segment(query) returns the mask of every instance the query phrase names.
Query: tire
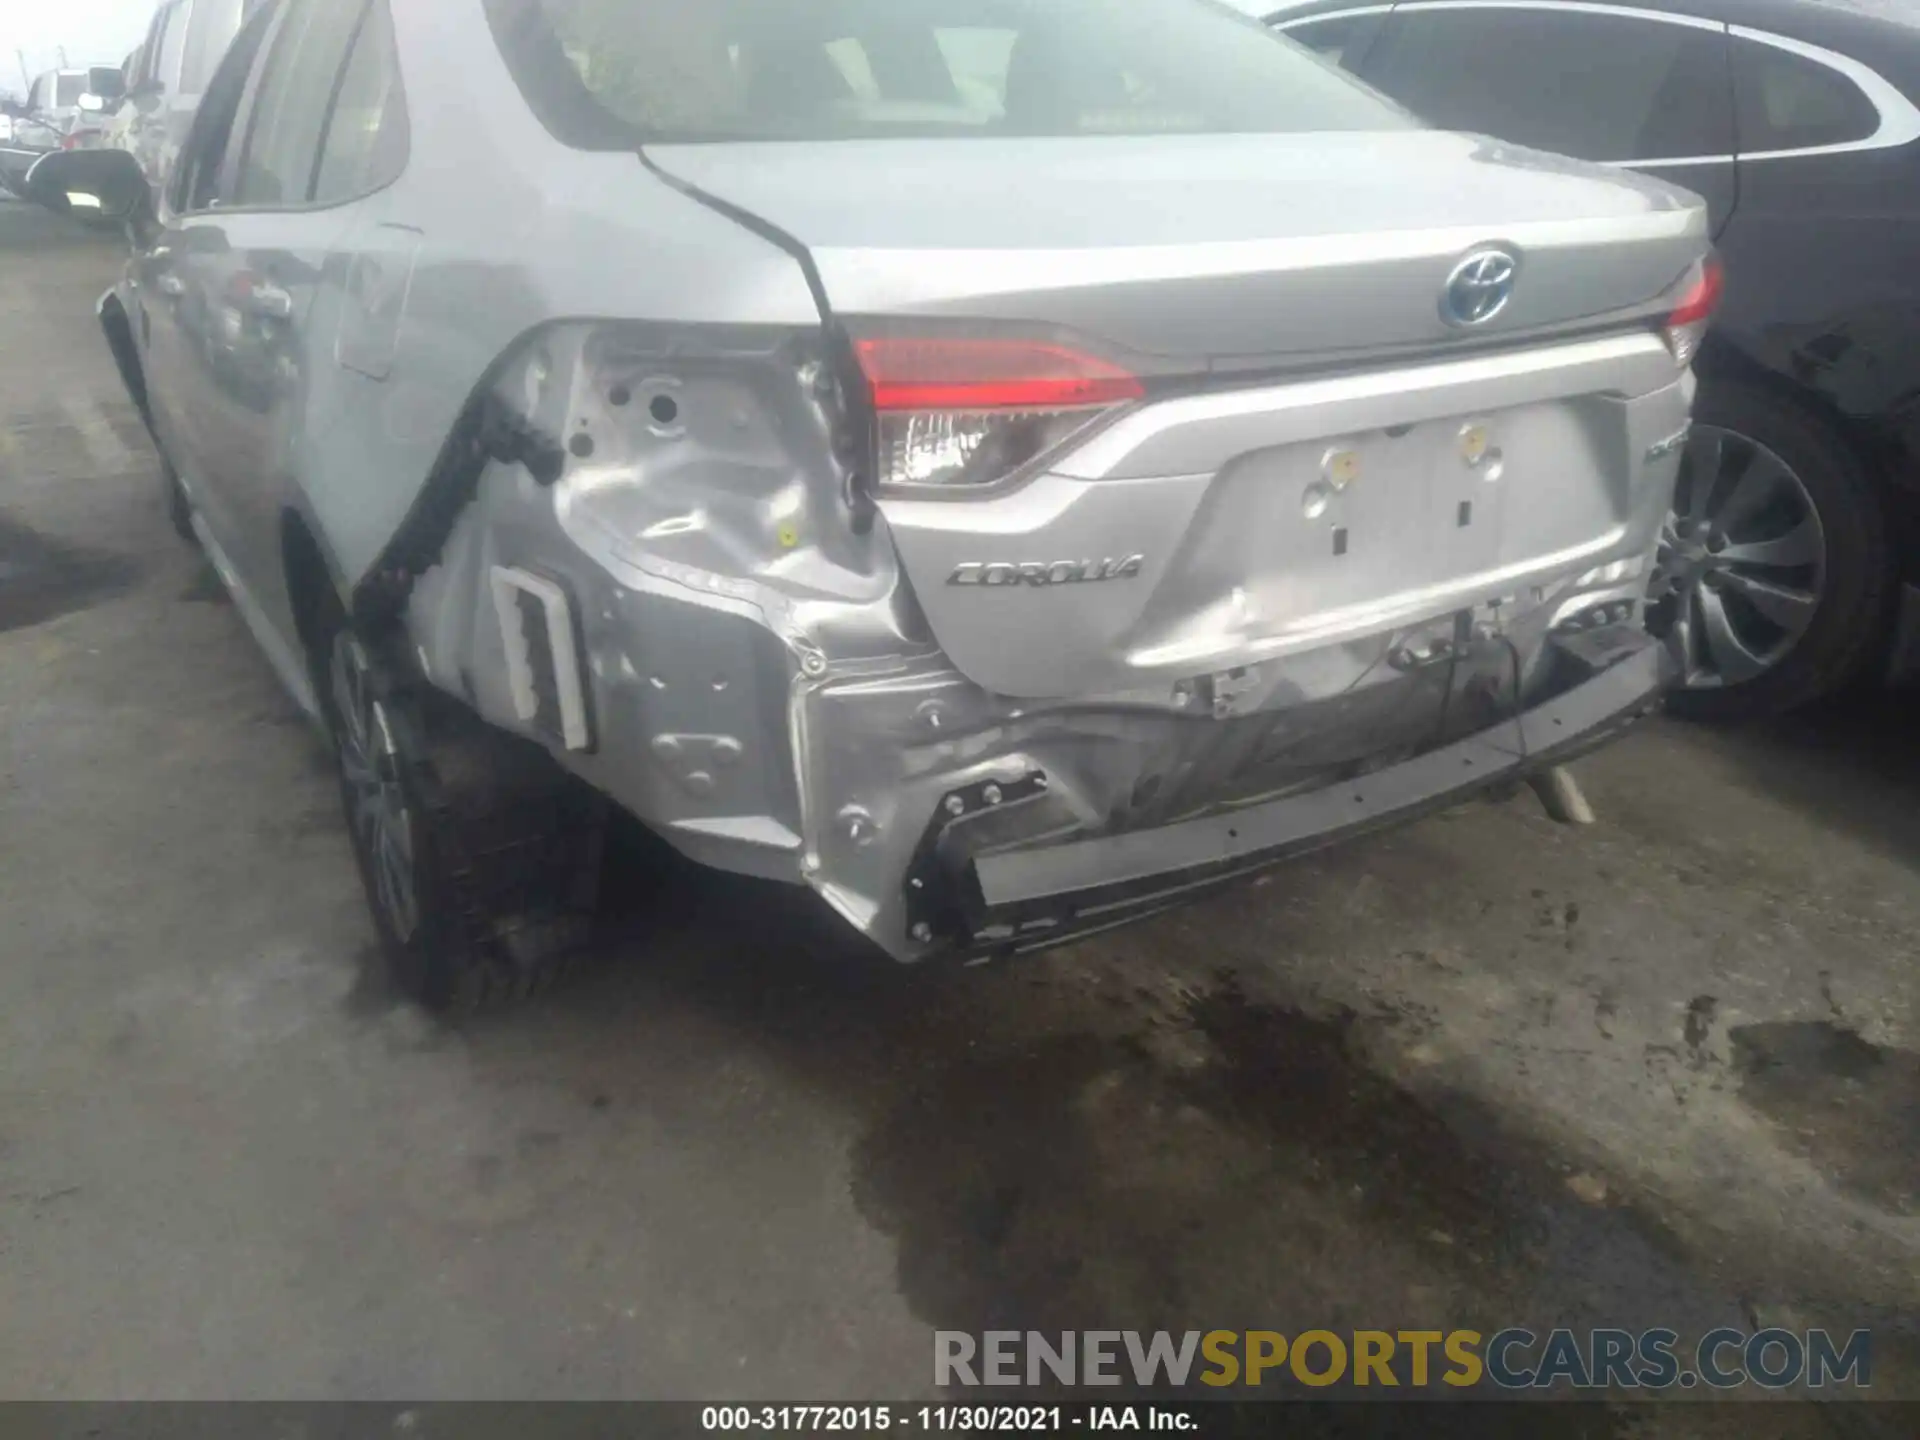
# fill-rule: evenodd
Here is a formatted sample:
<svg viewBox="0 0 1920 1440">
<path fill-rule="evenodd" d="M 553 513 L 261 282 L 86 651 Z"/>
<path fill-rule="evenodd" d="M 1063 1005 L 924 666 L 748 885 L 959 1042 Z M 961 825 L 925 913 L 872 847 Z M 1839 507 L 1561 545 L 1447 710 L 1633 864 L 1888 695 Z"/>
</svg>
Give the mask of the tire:
<svg viewBox="0 0 1920 1440">
<path fill-rule="evenodd" d="M 1879 482 L 1841 436 L 1820 417 L 1784 395 L 1739 384 L 1703 381 L 1695 408 L 1694 427 L 1650 599 L 1648 624 L 1682 656 L 1687 676 L 1668 695 L 1668 709 L 1683 717 L 1706 721 L 1740 721 L 1768 717 L 1811 704 L 1858 681 L 1883 650 L 1895 591 L 1896 566 Z M 1711 473 L 1705 514 L 1703 519 L 1698 477 Z M 1765 489 L 1774 496 L 1757 510 L 1751 497 Z"/>
<path fill-rule="evenodd" d="M 550 989 L 570 969 L 590 938 L 605 824 L 605 806 L 537 748 L 491 729 L 450 700 L 441 702 L 396 683 L 377 646 L 354 630 L 330 593 L 316 603 L 309 661 L 334 752 L 344 817 L 388 975 L 399 991 L 431 1011 L 468 1013 Z"/>
</svg>

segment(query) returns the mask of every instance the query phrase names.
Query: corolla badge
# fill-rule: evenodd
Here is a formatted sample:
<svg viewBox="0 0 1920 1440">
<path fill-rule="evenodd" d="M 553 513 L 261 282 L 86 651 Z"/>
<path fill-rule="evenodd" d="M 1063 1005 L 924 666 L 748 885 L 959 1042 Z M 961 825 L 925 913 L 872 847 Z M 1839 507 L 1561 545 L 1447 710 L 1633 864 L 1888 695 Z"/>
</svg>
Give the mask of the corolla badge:
<svg viewBox="0 0 1920 1440">
<path fill-rule="evenodd" d="M 1449 273 L 1442 292 L 1440 311 L 1442 318 L 1451 325 L 1465 327 L 1481 324 L 1495 317 L 1505 308 L 1512 297 L 1519 265 L 1518 259 L 1512 252 L 1496 247 L 1484 247 L 1470 252 Z"/>
<path fill-rule="evenodd" d="M 1043 562 L 962 562 L 948 577 L 947 584 L 965 586 L 1045 586 L 1129 579 L 1139 576 L 1145 564 L 1145 556 L 1137 554 L 1115 559 Z"/>
</svg>

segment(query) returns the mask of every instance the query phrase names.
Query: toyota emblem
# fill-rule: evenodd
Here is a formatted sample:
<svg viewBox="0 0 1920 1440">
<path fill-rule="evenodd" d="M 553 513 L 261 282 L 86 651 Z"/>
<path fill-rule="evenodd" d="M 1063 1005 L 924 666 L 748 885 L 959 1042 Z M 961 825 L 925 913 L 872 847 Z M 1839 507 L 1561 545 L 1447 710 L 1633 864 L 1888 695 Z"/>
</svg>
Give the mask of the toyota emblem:
<svg viewBox="0 0 1920 1440">
<path fill-rule="evenodd" d="M 1440 308 L 1442 318 L 1451 325 L 1465 327 L 1481 324 L 1495 317 L 1506 307 L 1512 295 L 1519 262 L 1514 254 L 1504 249 L 1488 247 L 1475 250 L 1460 261 L 1449 274 L 1442 293 Z"/>
</svg>

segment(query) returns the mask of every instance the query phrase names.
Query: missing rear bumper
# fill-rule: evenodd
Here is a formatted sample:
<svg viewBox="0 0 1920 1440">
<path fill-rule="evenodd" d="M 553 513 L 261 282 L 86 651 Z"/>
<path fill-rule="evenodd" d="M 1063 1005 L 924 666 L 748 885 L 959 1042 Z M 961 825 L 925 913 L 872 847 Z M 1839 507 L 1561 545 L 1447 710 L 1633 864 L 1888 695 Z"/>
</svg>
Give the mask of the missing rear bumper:
<svg viewBox="0 0 1920 1440">
<path fill-rule="evenodd" d="M 942 941 L 960 955 L 981 957 L 1046 948 L 1170 908 L 1286 859 L 1454 805 L 1486 789 L 1530 775 L 1602 745 L 1656 707 L 1668 676 L 1665 651 L 1643 633 L 1620 637 L 1613 663 L 1551 699 L 1452 743 L 1356 779 L 1240 810 L 1143 830 L 1042 845 L 971 851 L 956 841 L 958 822 L 986 805 L 978 786 L 956 796 L 931 826 L 907 879 L 916 942 Z M 1034 804 L 1046 794 L 1046 777 L 1034 774 L 1012 794 L 1003 788 L 995 805 Z"/>
</svg>

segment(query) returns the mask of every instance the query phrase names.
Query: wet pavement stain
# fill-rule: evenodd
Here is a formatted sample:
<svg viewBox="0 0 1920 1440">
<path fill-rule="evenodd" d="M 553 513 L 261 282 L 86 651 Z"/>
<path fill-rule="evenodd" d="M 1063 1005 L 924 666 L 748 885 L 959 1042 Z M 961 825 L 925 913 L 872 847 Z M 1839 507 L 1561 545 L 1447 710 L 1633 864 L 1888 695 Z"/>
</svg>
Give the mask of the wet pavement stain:
<svg viewBox="0 0 1920 1440">
<path fill-rule="evenodd" d="M 1080 951 L 972 972 L 899 967 L 852 944 L 842 922 L 806 891 L 723 878 L 685 864 L 652 837 L 615 828 L 608 946 L 634 962 L 591 966 L 580 983 L 501 1026 L 482 1020 L 460 1027 L 474 1055 L 516 1050 L 527 1026 L 560 1021 L 599 1027 L 628 1010 L 673 1017 L 669 1034 L 737 1035 L 778 1066 L 781 1087 L 829 1096 L 853 1121 L 846 1177 L 855 1210 L 891 1244 L 894 1282 L 913 1315 L 933 1328 L 966 1330 L 1455 1329 L 1670 1326 L 1691 1338 L 1719 1326 L 1749 1326 L 1754 1297 L 1660 1226 L 1630 1186 L 1443 1082 L 1446 1072 L 1424 1062 L 1403 1081 L 1394 1063 L 1409 1020 L 1391 1013 L 1308 1010 L 1222 970 L 1181 979 L 1088 968 Z M 1423 1406 L 1422 1433 L 1437 1435 L 1705 1435 L 1689 1427 L 1642 1429 L 1634 1408 L 1476 1407 Z M 1393 1434 L 1392 1412 L 1350 1403 L 1323 1411 L 1288 1408 L 1288 1434 Z M 601 1077 L 581 1097 L 613 1091 Z M 1245 1433 L 1272 1433 L 1271 1415 Z M 1289 1398 L 1315 1398 L 1286 1380 Z"/>
<path fill-rule="evenodd" d="M 1920 1214 L 1920 1055 L 1872 1044 L 1845 1026 L 1822 1021 L 1762 1023 L 1737 1027 L 1729 1033 L 1742 1100 L 1773 1122 L 1780 1140 L 1853 1193 L 1890 1212 L 1903 1215 Z"/>
<path fill-rule="evenodd" d="M 127 559 L 56 542 L 0 515 L 0 633 L 39 624 L 129 590 L 137 578 L 137 570 Z"/>
<path fill-rule="evenodd" d="M 1351 1015 L 1320 1017 L 1253 1002 L 1226 985 L 1188 999 L 1181 1011 L 1132 1034 L 1053 1036 L 997 1050 L 987 1044 L 916 1084 L 867 1135 L 854 1155 L 854 1197 L 863 1214 L 897 1242 L 899 1286 L 917 1315 L 934 1327 L 965 1330 L 1471 1328 L 1670 1324 L 1684 1332 L 1740 1322 L 1739 1304 L 1705 1284 L 1670 1240 L 1627 1205 L 1583 1202 L 1560 1169 L 1476 1103 L 1454 1093 L 1416 1094 L 1368 1065 Z"/>
</svg>

